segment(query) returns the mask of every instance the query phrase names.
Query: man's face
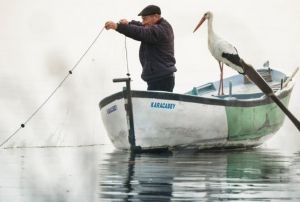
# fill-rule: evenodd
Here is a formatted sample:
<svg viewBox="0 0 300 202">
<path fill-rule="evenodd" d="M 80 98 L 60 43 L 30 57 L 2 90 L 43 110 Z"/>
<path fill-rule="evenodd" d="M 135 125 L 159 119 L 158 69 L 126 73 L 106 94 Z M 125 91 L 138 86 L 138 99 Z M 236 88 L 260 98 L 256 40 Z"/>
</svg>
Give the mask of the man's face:
<svg viewBox="0 0 300 202">
<path fill-rule="evenodd" d="M 155 14 L 153 15 L 142 16 L 142 23 L 144 26 L 148 26 L 152 25 L 156 23 L 158 19 L 156 15 Z"/>
</svg>

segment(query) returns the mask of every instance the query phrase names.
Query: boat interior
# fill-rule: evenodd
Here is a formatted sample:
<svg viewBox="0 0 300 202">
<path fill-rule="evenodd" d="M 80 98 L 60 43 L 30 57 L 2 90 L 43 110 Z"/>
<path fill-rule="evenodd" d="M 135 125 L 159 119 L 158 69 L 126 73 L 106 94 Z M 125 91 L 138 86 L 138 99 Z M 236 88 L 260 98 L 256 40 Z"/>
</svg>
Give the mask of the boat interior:
<svg viewBox="0 0 300 202">
<path fill-rule="evenodd" d="M 220 81 L 213 82 L 209 83 L 196 87 L 184 94 L 202 97 L 212 98 L 219 99 L 256 99 L 264 96 L 261 90 L 245 76 L 240 74 L 236 75 L 223 79 L 224 91 L 224 95 L 218 95 L 218 92 Z M 275 92 L 281 89 L 283 84 L 287 79 L 287 76 L 281 72 L 270 68 L 264 68 L 260 69 L 257 69 L 258 72 L 264 79 L 273 90 Z"/>
</svg>

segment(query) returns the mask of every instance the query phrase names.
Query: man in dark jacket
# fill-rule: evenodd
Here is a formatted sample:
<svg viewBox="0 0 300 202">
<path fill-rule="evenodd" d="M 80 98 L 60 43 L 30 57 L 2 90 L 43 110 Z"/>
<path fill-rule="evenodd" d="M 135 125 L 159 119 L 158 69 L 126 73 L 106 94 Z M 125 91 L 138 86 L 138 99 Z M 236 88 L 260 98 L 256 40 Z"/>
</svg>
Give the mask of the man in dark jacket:
<svg viewBox="0 0 300 202">
<path fill-rule="evenodd" d="M 174 74 L 177 70 L 175 66 L 176 61 L 174 55 L 174 36 L 172 27 L 165 19 L 161 17 L 161 11 L 159 7 L 154 5 L 149 5 L 142 10 L 137 16 L 142 16 L 142 22 L 135 21 L 133 20 L 129 22 L 125 19 L 120 20 L 119 23 L 109 21 L 105 23 L 106 30 L 113 29 L 126 36 L 141 42 L 139 53 L 140 62 L 143 68 L 141 78 L 148 83 L 148 90 L 168 91 L 172 92 L 175 84 L 175 79 Z"/>
</svg>

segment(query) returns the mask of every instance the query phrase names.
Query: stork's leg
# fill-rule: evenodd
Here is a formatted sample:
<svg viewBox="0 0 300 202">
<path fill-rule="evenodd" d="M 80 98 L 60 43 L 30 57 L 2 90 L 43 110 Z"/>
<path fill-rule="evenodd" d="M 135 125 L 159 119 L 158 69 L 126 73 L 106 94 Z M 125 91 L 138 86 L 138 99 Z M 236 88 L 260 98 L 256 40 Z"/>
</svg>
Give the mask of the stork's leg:
<svg viewBox="0 0 300 202">
<path fill-rule="evenodd" d="M 220 73 L 220 79 L 219 86 L 218 95 L 224 95 L 223 88 L 223 63 L 219 61 Z"/>
<path fill-rule="evenodd" d="M 221 89 L 221 95 L 224 95 L 224 88 L 223 75 L 223 64 L 225 64 L 221 62 L 221 86 L 222 84 Z"/>
<path fill-rule="evenodd" d="M 220 95 L 221 85 L 221 77 L 220 75 L 219 87 L 218 91 L 218 95 Z M 221 62 L 219 62 L 219 63 L 220 73 L 221 71 Z"/>
</svg>

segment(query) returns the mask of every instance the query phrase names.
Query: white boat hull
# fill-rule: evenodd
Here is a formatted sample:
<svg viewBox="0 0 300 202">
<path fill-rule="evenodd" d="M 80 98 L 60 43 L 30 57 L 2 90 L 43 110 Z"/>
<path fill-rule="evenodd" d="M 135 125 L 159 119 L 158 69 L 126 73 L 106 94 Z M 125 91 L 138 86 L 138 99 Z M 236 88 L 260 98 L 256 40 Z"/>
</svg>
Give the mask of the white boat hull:
<svg viewBox="0 0 300 202">
<path fill-rule="evenodd" d="M 159 99 L 137 98 L 133 98 L 132 100 L 134 108 L 133 111 L 135 136 L 136 140 L 136 145 L 142 145 L 147 148 L 164 147 L 172 147 L 180 145 L 188 145 L 203 142 L 224 143 L 227 138 L 227 130 L 228 132 L 225 108 L 222 106 L 213 106 L 202 104 L 191 103 L 176 101 L 168 101 Z M 101 110 L 103 120 L 111 140 L 116 147 L 122 149 L 129 149 L 128 136 L 128 128 L 125 108 L 124 107 L 124 98 L 111 103 Z M 159 105 L 164 103 L 174 106 L 169 108 L 158 107 Z M 107 113 L 111 107 L 118 109 L 113 113 Z M 219 120 L 212 123 L 211 120 Z M 211 127 L 203 127 L 208 125 Z M 115 126 L 117 122 L 118 127 Z"/>
<path fill-rule="evenodd" d="M 192 96 L 192 95 L 153 91 L 131 91 L 132 95 L 132 100 L 133 122 L 135 145 L 144 149 L 151 149 L 181 147 L 195 147 L 201 149 L 216 147 L 220 148 L 229 147 L 251 147 L 260 145 L 269 138 L 282 126 L 285 116 L 277 106 L 268 98 L 258 93 L 248 94 L 253 97 L 255 98 L 244 99 L 238 99 L 234 97 L 222 98 L 210 98 L 203 96 Z M 100 102 L 100 106 L 103 123 L 112 142 L 117 149 L 130 149 L 132 145 L 129 142 L 129 136 L 130 122 L 125 107 L 127 100 L 124 96 L 126 92 L 119 92 L 104 99 Z M 292 83 L 284 89 L 277 91 L 277 95 L 285 105 L 288 105 L 290 94 L 294 85 Z M 240 75 L 232 78 L 241 81 Z M 246 94 L 239 94 L 238 97 L 249 96 Z"/>
</svg>

